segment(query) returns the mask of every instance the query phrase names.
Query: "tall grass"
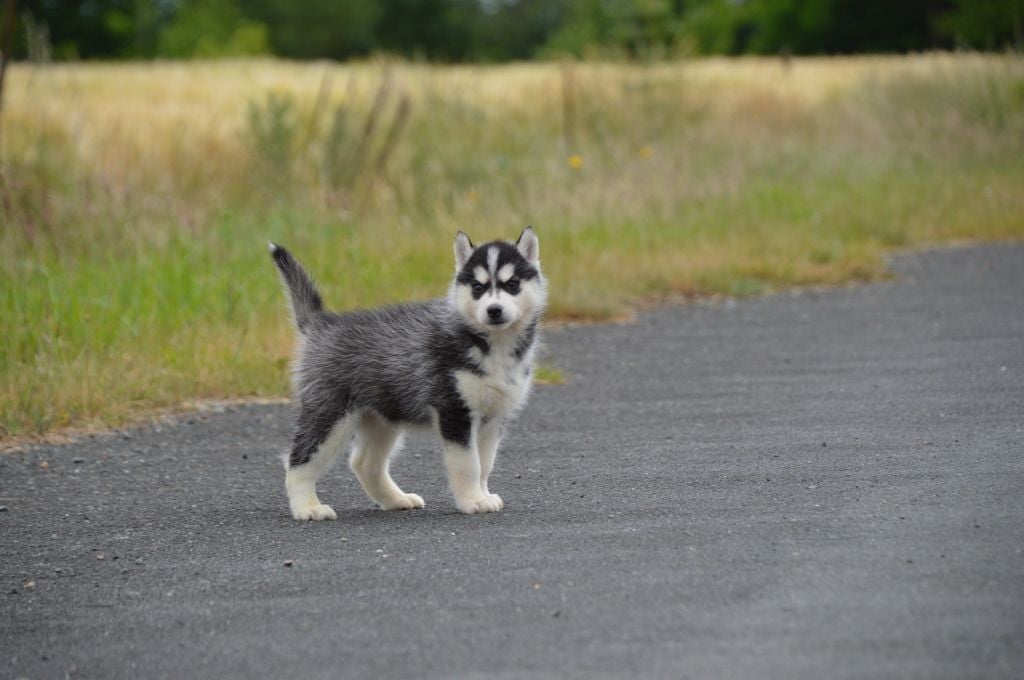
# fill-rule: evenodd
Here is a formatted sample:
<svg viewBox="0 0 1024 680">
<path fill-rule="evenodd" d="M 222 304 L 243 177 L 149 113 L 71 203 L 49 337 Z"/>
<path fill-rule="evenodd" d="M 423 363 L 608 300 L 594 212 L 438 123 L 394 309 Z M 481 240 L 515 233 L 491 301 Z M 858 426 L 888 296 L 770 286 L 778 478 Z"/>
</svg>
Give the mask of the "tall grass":
<svg viewBox="0 0 1024 680">
<path fill-rule="evenodd" d="M 873 279 L 884 274 L 881 256 L 887 249 L 963 239 L 1020 238 L 1024 233 L 1024 63 L 1010 56 L 932 55 L 919 57 L 794 60 L 713 60 L 640 66 L 605 64 L 440 67 L 412 64 L 301 65 L 272 61 L 13 67 L 4 115 L 0 216 L 0 437 L 35 435 L 66 426 L 112 425 L 193 398 L 283 395 L 292 340 L 275 274 L 264 249 L 267 238 L 287 244 L 318 276 L 331 307 L 349 308 L 441 294 L 450 273 L 450 241 L 459 227 L 478 239 L 513 236 L 528 223 L 538 229 L 556 317 L 600 319 L 623 315 L 639 300 L 671 294 L 752 294 L 780 287 Z"/>
</svg>

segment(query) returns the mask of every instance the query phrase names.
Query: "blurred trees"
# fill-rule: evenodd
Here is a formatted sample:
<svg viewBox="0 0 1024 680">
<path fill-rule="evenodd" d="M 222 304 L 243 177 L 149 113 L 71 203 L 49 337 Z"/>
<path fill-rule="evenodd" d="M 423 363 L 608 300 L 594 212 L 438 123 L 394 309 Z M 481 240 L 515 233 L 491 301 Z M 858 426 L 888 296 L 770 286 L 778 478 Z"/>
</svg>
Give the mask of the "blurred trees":
<svg viewBox="0 0 1024 680">
<path fill-rule="evenodd" d="M 157 54 L 163 57 L 178 58 L 240 56 L 265 54 L 269 52 L 268 30 L 266 25 L 247 18 L 232 0 L 184 0 L 173 14 L 166 27 L 160 32 L 157 44 Z"/>
<path fill-rule="evenodd" d="M 941 16 L 938 23 L 942 30 L 955 38 L 957 43 L 982 49 L 999 49 L 1012 44 L 1019 50 L 1024 46 L 1024 0 L 954 0 L 955 9 Z"/>
<path fill-rule="evenodd" d="M 580 56 L 599 54 L 646 58 L 678 54 L 816 54 L 912 51 L 960 47 L 993 50 L 1024 47 L 1024 0 L 226 0 L 22 0 L 17 54 L 24 56 L 33 40 L 48 35 L 54 59 L 92 58 L 213 57 L 268 53 L 296 59 L 327 58 L 338 60 L 381 52 L 439 61 L 499 61 L 570 54 Z"/>
</svg>

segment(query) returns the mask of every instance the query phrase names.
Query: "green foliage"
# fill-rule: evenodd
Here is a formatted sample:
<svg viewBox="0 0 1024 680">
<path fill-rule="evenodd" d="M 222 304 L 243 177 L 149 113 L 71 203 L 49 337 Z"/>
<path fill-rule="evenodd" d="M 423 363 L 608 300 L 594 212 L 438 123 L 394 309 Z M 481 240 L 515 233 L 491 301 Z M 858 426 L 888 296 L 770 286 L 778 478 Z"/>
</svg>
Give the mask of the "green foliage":
<svg viewBox="0 0 1024 680">
<path fill-rule="evenodd" d="M 955 9 L 941 16 L 937 22 L 940 30 L 953 37 L 958 45 L 983 49 L 999 49 L 1013 45 L 1018 49 L 1024 48 L 1024 0 L 955 0 Z"/>
<path fill-rule="evenodd" d="M 286 189 L 296 174 L 322 179 L 328 192 L 349 192 L 360 182 L 382 175 L 399 142 L 411 109 L 410 98 L 403 92 L 396 93 L 386 71 L 378 83 L 372 103 L 367 111 L 356 110 L 350 101 L 343 101 L 332 108 L 326 130 L 322 134 L 319 128 L 320 110 L 330 93 L 325 81 L 321 86 L 320 95 L 301 136 L 298 123 L 294 96 L 271 92 L 262 100 L 250 100 L 247 109 L 246 127 L 243 136 L 251 153 L 258 178 L 272 182 L 276 190 Z"/>
<path fill-rule="evenodd" d="M 169 24 L 160 34 L 158 52 L 160 56 L 174 58 L 187 58 L 196 57 L 207 58 L 261 55 L 269 53 L 269 34 L 266 25 L 246 19 L 233 0 L 186 0 L 177 11 Z"/>
<path fill-rule="evenodd" d="M 323 153 L 322 169 L 325 179 L 330 187 L 336 189 L 344 186 L 351 177 L 352 167 L 352 153 L 354 148 L 356 133 L 351 118 L 351 113 L 346 105 L 342 104 L 335 107 L 323 144 Z"/>
<path fill-rule="evenodd" d="M 322 58 L 342 59 L 369 52 L 377 47 L 375 33 L 383 3 L 362 1 L 276 0 L 241 0 L 247 15 L 274 28 L 269 40 L 276 55 L 299 59 Z"/>
<path fill-rule="evenodd" d="M 270 92 L 261 103 L 255 100 L 248 103 L 245 136 L 253 153 L 257 171 L 264 179 L 285 184 L 291 179 L 296 148 L 297 128 L 294 111 L 295 105 L 293 96 Z"/>
<path fill-rule="evenodd" d="M 741 47 L 739 40 L 744 28 L 747 12 L 744 6 L 728 0 L 706 0 L 694 4 L 687 13 L 681 31 L 691 50 L 700 54 L 737 54 Z"/>
<path fill-rule="evenodd" d="M 620 51 L 631 57 L 663 56 L 674 51 L 682 35 L 682 22 L 684 13 L 679 4 L 663 0 L 579 0 L 569 5 L 570 9 L 567 21 L 552 37 L 543 51 L 547 54 L 567 53 L 582 57 L 595 51 L 606 53 Z"/>
<path fill-rule="evenodd" d="M 579 56 L 614 55 L 645 59 L 689 53 L 712 54 L 817 54 L 920 51 L 958 47 L 997 50 L 1024 45 L 1024 0 L 702 0 L 348 0 L 332 2 L 317 0 L 101 0 L 73 3 L 26 0 L 27 15 L 49 31 L 57 58 L 198 57 L 240 56 L 269 53 L 289 58 L 342 60 L 382 52 L 437 61 L 502 61 L 569 54 Z M 19 36 L 18 54 L 26 54 L 26 40 Z"/>
</svg>

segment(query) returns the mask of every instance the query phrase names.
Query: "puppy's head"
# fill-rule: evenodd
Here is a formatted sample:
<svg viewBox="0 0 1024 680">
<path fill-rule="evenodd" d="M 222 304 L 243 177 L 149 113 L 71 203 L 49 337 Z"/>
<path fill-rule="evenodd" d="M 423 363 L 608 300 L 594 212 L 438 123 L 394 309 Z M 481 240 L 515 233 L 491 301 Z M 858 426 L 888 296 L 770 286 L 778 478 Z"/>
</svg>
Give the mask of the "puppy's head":
<svg viewBox="0 0 1024 680">
<path fill-rule="evenodd" d="M 457 309 L 474 328 L 490 333 L 508 331 L 519 332 L 541 313 L 546 299 L 545 283 L 540 270 L 538 239 L 532 228 L 527 226 L 516 243 L 494 241 L 475 247 L 464 232 L 458 232 L 454 245 L 456 273 L 452 289 L 452 297 Z"/>
</svg>

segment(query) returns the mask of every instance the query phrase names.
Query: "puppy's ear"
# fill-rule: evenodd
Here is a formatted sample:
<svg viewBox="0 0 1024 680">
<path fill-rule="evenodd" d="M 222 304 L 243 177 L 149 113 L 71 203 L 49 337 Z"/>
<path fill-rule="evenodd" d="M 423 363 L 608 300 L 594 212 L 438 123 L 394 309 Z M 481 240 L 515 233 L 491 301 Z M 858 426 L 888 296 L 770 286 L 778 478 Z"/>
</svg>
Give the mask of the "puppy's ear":
<svg viewBox="0 0 1024 680">
<path fill-rule="evenodd" d="M 461 270 L 473 253 L 474 247 L 468 235 L 460 230 L 456 236 L 454 244 L 454 250 L 456 270 Z"/>
<path fill-rule="evenodd" d="M 536 264 L 539 260 L 539 241 L 532 227 L 528 226 L 523 231 L 516 243 L 517 249 L 524 258 L 532 264 Z"/>
</svg>

